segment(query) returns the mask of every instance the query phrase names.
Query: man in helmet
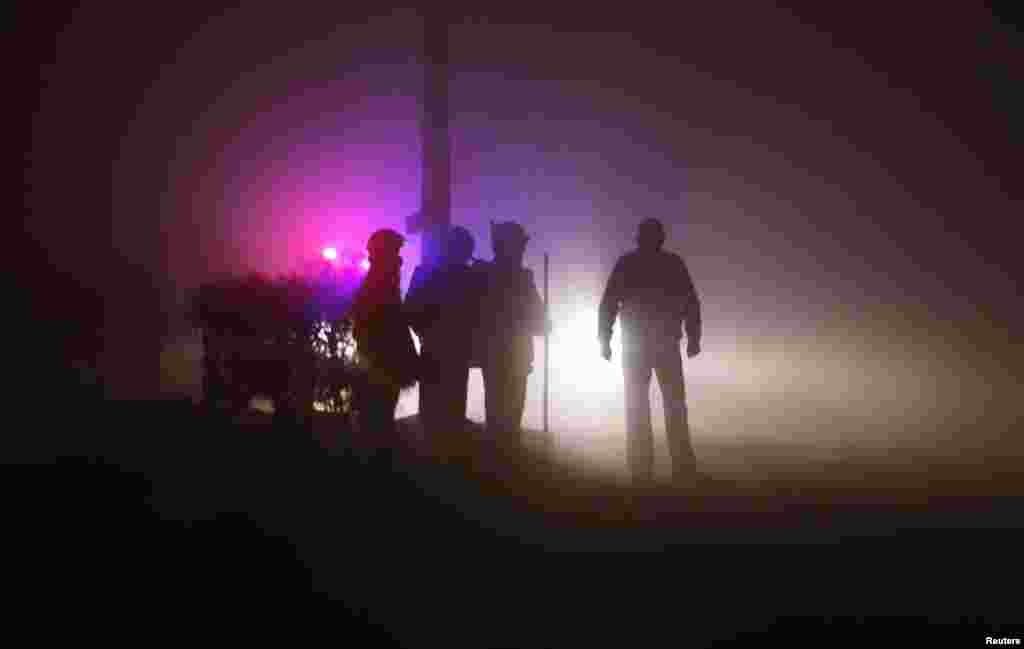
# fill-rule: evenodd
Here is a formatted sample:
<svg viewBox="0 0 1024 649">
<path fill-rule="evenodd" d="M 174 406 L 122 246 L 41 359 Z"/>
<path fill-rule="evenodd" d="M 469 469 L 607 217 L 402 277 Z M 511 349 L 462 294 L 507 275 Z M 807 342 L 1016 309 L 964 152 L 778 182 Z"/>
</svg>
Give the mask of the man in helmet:
<svg viewBox="0 0 1024 649">
<path fill-rule="evenodd" d="M 519 443 L 527 380 L 534 358 L 533 337 L 543 335 L 547 326 L 544 308 L 531 271 L 521 266 L 529 238 L 521 225 L 514 222 L 492 223 L 491 231 L 494 259 L 483 271 L 484 291 L 480 303 L 481 320 L 477 332 L 476 342 L 484 380 L 486 421 L 489 434 L 499 441 Z"/>
<path fill-rule="evenodd" d="M 656 219 L 648 219 L 640 223 L 637 232 L 638 249 L 619 258 L 609 279 L 600 305 L 599 338 L 602 356 L 609 361 L 611 357 L 610 341 L 615 318 L 620 317 L 628 433 L 627 454 L 632 475 L 639 483 L 653 480 L 654 449 L 649 396 L 649 389 L 652 372 L 656 373 L 664 404 L 667 434 L 675 479 L 690 482 L 696 475 L 696 463 L 690 439 L 680 345 L 684 322 L 687 340 L 687 356 L 692 358 L 700 353 L 701 324 L 700 303 L 687 266 L 679 255 L 663 250 L 666 237 L 664 226 Z"/>
<path fill-rule="evenodd" d="M 402 307 L 400 289 L 400 271 L 403 261 L 399 252 L 405 241 L 403 236 L 391 229 L 383 229 L 372 233 L 367 245 L 370 267 L 354 298 L 351 313 L 357 350 L 357 363 L 363 374 L 356 397 L 360 428 L 368 433 L 394 438 L 394 415 L 401 390 L 410 388 L 417 382 L 418 360 L 407 319 Z"/>
<path fill-rule="evenodd" d="M 457 226 L 448 229 L 440 259 L 435 263 L 424 263 L 417 267 L 412 278 L 405 305 L 413 329 L 419 337 L 422 373 L 420 378 L 419 405 L 420 419 L 424 428 L 433 438 L 444 456 L 450 456 L 454 451 L 451 444 L 459 441 L 452 438 L 464 431 L 466 422 L 467 392 L 471 349 L 468 342 L 477 326 L 480 292 L 476 275 L 468 265 L 475 247 L 473 237 L 467 229 Z"/>
</svg>

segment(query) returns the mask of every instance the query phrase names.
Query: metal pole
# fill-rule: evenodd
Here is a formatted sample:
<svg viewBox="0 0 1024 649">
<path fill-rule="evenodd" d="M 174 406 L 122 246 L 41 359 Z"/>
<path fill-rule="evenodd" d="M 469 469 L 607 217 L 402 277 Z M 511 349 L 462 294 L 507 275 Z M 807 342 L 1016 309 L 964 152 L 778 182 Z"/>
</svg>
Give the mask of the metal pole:
<svg viewBox="0 0 1024 649">
<path fill-rule="evenodd" d="M 407 230 L 411 233 L 423 233 L 421 257 L 426 262 L 435 261 L 438 256 L 445 231 L 451 220 L 451 156 L 449 136 L 448 57 L 448 29 L 447 18 L 443 12 L 425 17 L 423 50 L 424 82 L 422 100 L 421 133 L 422 151 L 421 210 L 407 222 Z"/>
<path fill-rule="evenodd" d="M 544 259 L 544 348 L 543 416 L 543 429 L 546 441 L 549 434 L 549 379 L 550 357 L 550 334 L 548 325 L 549 319 L 549 255 L 545 252 Z"/>
</svg>

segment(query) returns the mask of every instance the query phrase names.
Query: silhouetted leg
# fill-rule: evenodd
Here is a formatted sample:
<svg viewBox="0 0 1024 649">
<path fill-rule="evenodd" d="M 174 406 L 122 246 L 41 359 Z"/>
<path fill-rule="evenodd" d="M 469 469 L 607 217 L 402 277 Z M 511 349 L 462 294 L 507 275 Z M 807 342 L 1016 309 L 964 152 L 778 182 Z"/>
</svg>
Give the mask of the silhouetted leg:
<svg viewBox="0 0 1024 649">
<path fill-rule="evenodd" d="M 516 468 L 524 468 L 519 464 L 524 443 L 522 427 L 522 421 L 525 405 L 525 397 L 527 376 L 510 368 L 506 368 L 503 382 L 505 389 L 503 408 L 501 412 L 502 421 L 501 426 L 502 444 L 506 451 L 508 458 L 512 460 Z"/>
<path fill-rule="evenodd" d="M 453 367 L 450 385 L 450 398 L 451 410 L 450 415 L 461 431 L 465 428 L 466 415 L 467 409 L 467 398 L 469 374 L 469 369 L 468 365 L 459 364 Z"/>
<path fill-rule="evenodd" d="M 458 449 L 463 443 L 464 426 L 466 406 L 466 392 L 468 381 L 468 367 L 449 363 L 437 363 L 431 368 L 433 372 L 428 383 L 421 383 L 421 417 L 425 414 L 424 425 L 431 437 L 436 449 L 442 457 L 451 457 L 458 453 Z"/>
<path fill-rule="evenodd" d="M 400 390 L 396 388 L 387 388 L 382 390 L 383 403 L 387 405 L 381 409 L 380 416 L 381 423 L 380 428 L 388 436 L 386 441 L 390 443 L 397 441 L 396 432 L 395 412 L 397 407 L 400 396 Z"/>
<path fill-rule="evenodd" d="M 466 408 L 469 367 L 456 362 L 447 364 L 443 369 L 443 422 L 445 433 L 448 437 L 449 447 L 458 457 L 464 457 L 467 450 Z"/>
<path fill-rule="evenodd" d="M 655 368 L 664 406 L 666 426 L 666 432 L 673 470 L 673 478 L 678 481 L 685 481 L 693 478 L 696 471 L 696 460 L 692 446 L 688 422 L 688 415 L 686 403 L 685 386 L 681 355 L 677 345 L 658 355 Z"/>
<path fill-rule="evenodd" d="M 526 376 L 507 367 L 501 366 L 484 367 L 485 404 L 488 435 L 495 441 L 503 445 L 518 445 L 521 440 L 521 424 L 525 403 Z"/>
<path fill-rule="evenodd" d="M 437 405 L 438 415 L 446 430 L 453 431 L 460 429 L 465 419 L 466 401 L 466 390 L 468 382 L 468 368 L 458 364 L 449 362 L 440 367 L 438 384 Z"/>
<path fill-rule="evenodd" d="M 444 398 L 440 364 L 431 351 L 424 348 L 421 355 L 421 366 L 423 370 L 419 384 L 419 417 L 425 433 L 431 442 L 438 442 L 437 437 L 441 432 L 441 416 L 440 410 Z"/>
<path fill-rule="evenodd" d="M 649 360 L 640 351 L 624 351 L 623 361 L 626 407 L 627 431 L 627 456 L 632 478 L 637 483 L 642 484 L 652 482 L 654 475 L 654 445 L 651 418 L 649 393 L 652 368 Z"/>
<path fill-rule="evenodd" d="M 498 410 L 501 404 L 501 389 L 499 385 L 499 376 L 493 365 L 485 365 L 482 369 L 482 374 L 484 386 L 485 414 L 485 425 L 488 436 L 492 441 L 498 441 L 499 417 Z"/>
<path fill-rule="evenodd" d="M 507 429 L 517 443 L 522 442 L 522 423 L 525 407 L 526 388 L 528 376 L 520 373 L 512 372 L 508 378 L 509 396 Z"/>
<path fill-rule="evenodd" d="M 505 368 L 498 365 L 490 365 L 484 369 L 486 423 L 488 434 L 493 441 L 500 442 L 506 441 L 508 430 L 510 403 L 509 375 Z"/>
<path fill-rule="evenodd" d="M 388 386 L 367 383 L 364 389 L 364 396 L 360 404 L 360 415 L 361 435 L 371 450 L 372 455 L 389 454 L 390 449 L 397 443 L 394 415 L 399 397 L 399 390 Z"/>
<path fill-rule="evenodd" d="M 481 368 L 481 374 L 484 386 L 485 416 L 485 436 L 488 448 L 485 456 L 486 462 L 496 462 L 500 466 L 500 453 L 492 456 L 492 453 L 498 451 L 502 437 L 499 430 L 499 420 L 498 409 L 501 401 L 498 377 L 493 366 L 484 363 Z M 487 469 L 494 472 L 498 466 Z"/>
</svg>

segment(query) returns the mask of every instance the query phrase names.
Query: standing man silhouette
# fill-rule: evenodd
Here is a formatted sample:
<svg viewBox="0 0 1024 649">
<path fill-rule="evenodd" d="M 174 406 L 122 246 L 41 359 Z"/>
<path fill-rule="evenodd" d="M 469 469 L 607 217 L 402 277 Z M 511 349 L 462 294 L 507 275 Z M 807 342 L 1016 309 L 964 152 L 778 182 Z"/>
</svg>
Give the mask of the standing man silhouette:
<svg viewBox="0 0 1024 649">
<path fill-rule="evenodd" d="M 524 411 L 527 380 L 534 360 L 533 337 L 543 335 L 548 324 L 545 317 L 545 311 L 532 272 L 521 265 L 529 238 L 521 225 L 514 222 L 492 223 L 491 234 L 495 257 L 493 262 L 482 266 L 484 292 L 480 304 L 480 324 L 475 338 L 484 379 L 487 433 L 498 442 L 513 445 L 521 444 L 521 424 Z"/>
<path fill-rule="evenodd" d="M 467 228 L 456 226 L 448 229 L 440 259 L 435 264 L 423 263 L 415 269 L 406 298 L 405 307 L 413 329 L 420 340 L 421 368 L 419 399 L 420 419 L 425 430 L 445 456 L 450 456 L 466 428 L 467 393 L 471 351 L 470 341 L 478 322 L 480 290 L 477 274 L 468 266 L 476 244 Z"/>
<path fill-rule="evenodd" d="M 357 346 L 357 363 L 363 375 L 357 397 L 360 426 L 363 432 L 375 436 L 380 442 L 391 443 L 395 441 L 395 411 L 401 391 L 415 385 L 419 371 L 419 363 L 408 321 L 401 302 L 400 271 L 403 261 L 399 252 L 405 241 L 403 236 L 391 229 L 381 229 L 372 234 L 367 243 L 370 267 L 354 299 L 351 309 L 354 336 Z"/>
<path fill-rule="evenodd" d="M 693 358 L 700 353 L 701 325 L 700 302 L 687 266 L 679 255 L 663 250 L 666 234 L 663 224 L 658 219 L 648 219 L 640 223 L 637 232 L 638 249 L 621 257 L 616 264 L 607 284 L 600 304 L 599 335 L 602 356 L 609 361 L 611 357 L 610 341 L 616 316 L 620 318 L 623 349 L 623 364 L 627 418 L 627 455 L 632 476 L 639 484 L 653 481 L 654 465 L 654 448 L 649 395 L 652 372 L 656 373 L 664 404 L 667 437 L 673 466 L 673 476 L 680 484 L 696 479 L 696 459 L 691 445 L 680 344 L 684 323 L 687 340 L 687 356 Z"/>
</svg>

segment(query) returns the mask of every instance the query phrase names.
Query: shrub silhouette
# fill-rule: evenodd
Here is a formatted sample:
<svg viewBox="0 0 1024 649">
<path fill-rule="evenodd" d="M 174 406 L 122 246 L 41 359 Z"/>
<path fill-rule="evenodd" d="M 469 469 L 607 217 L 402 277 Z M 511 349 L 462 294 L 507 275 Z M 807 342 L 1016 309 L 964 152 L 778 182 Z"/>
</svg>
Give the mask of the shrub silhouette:
<svg viewBox="0 0 1024 649">
<path fill-rule="evenodd" d="M 253 396 L 264 395 L 273 399 L 275 409 L 304 415 L 317 404 L 322 410 L 348 414 L 351 410 L 352 385 L 357 379 L 354 363 L 355 344 L 348 312 L 358 279 L 345 274 L 314 277 L 291 275 L 274 278 L 256 273 L 244 276 L 226 278 L 200 286 L 190 300 L 190 321 L 203 331 L 204 356 L 203 365 L 204 400 L 211 405 L 225 405 L 235 410 L 246 407 Z"/>
</svg>

